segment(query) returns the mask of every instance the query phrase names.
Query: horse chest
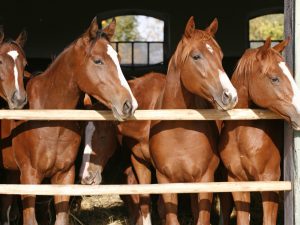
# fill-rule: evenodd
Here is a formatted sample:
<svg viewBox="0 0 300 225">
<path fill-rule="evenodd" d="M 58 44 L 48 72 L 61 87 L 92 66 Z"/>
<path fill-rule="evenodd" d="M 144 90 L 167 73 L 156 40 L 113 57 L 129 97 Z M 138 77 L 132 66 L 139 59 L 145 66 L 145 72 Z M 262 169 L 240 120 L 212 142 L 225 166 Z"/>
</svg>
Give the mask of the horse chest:
<svg viewBox="0 0 300 225">
<path fill-rule="evenodd" d="M 152 134 L 150 141 L 150 149 L 152 161 L 157 169 L 162 173 L 169 177 L 189 177 L 186 179 L 191 181 L 200 174 L 204 174 L 207 169 L 215 168 L 218 160 L 215 151 L 216 143 L 212 143 L 212 137 L 210 131 L 205 132 L 205 130 L 198 127 L 196 128 L 191 124 L 187 125 L 179 122 L 177 125 L 170 127 L 171 123 L 163 125 L 168 125 L 168 129 L 163 129 L 163 127 L 157 127 Z"/>
<path fill-rule="evenodd" d="M 59 170 L 65 170 L 69 168 L 74 162 L 76 158 L 80 142 L 80 134 L 71 129 L 68 129 L 64 127 L 41 127 L 25 132 L 16 138 L 16 146 L 20 146 L 15 149 L 17 160 L 23 164 L 31 164 L 32 167 L 46 174 L 51 174 Z"/>
<path fill-rule="evenodd" d="M 278 171 L 280 164 L 280 138 L 277 133 L 271 132 L 269 128 L 268 130 L 264 121 L 263 123 L 251 123 L 250 127 L 249 124 L 243 124 L 243 126 L 238 126 L 232 133 L 228 132 L 229 134 L 227 141 L 225 146 L 221 152 L 221 156 L 224 163 L 229 170 L 238 177 L 242 180 L 248 179 L 255 180 L 259 180 L 259 177 L 264 176 L 271 171 Z"/>
</svg>

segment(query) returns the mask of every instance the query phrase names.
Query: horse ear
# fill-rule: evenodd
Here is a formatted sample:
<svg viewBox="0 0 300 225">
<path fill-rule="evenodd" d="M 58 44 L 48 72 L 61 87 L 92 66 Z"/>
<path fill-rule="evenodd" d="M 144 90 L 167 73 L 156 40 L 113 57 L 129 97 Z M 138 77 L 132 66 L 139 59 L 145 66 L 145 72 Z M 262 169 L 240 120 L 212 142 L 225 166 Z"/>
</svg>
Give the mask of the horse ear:
<svg viewBox="0 0 300 225">
<path fill-rule="evenodd" d="M 4 35 L 3 26 L 0 26 L 0 45 L 2 43 L 4 39 Z"/>
<path fill-rule="evenodd" d="M 265 42 L 263 46 L 261 48 L 265 50 L 269 49 L 271 46 L 271 37 L 268 37 Z"/>
<path fill-rule="evenodd" d="M 91 39 L 93 39 L 97 36 L 97 32 L 99 28 L 98 25 L 97 17 L 94 17 L 90 25 L 85 34 Z"/>
<path fill-rule="evenodd" d="M 263 46 L 259 47 L 258 55 L 261 59 L 265 57 L 267 51 L 271 46 L 271 39 L 272 38 L 268 37 L 265 42 Z"/>
<path fill-rule="evenodd" d="M 187 23 L 185 30 L 185 34 L 184 32 L 185 37 L 190 38 L 194 32 L 195 28 L 195 25 L 194 18 L 195 17 L 191 16 Z"/>
<path fill-rule="evenodd" d="M 113 36 L 115 32 L 116 26 L 116 19 L 114 18 L 112 18 L 112 20 L 109 25 L 107 25 L 104 29 L 103 27 L 103 32 L 106 34 L 110 41 Z"/>
<path fill-rule="evenodd" d="M 288 37 L 288 38 L 279 43 L 273 47 L 273 49 L 279 52 L 282 52 L 284 49 L 288 44 L 290 40 L 290 37 Z"/>
<path fill-rule="evenodd" d="M 218 21 L 216 17 L 212 22 L 205 30 L 213 36 L 214 36 L 218 29 Z"/>
<path fill-rule="evenodd" d="M 17 42 L 15 43 L 17 43 L 22 47 L 24 47 L 25 43 L 27 39 L 27 34 L 26 30 L 23 30 L 19 35 L 15 41 Z"/>
</svg>

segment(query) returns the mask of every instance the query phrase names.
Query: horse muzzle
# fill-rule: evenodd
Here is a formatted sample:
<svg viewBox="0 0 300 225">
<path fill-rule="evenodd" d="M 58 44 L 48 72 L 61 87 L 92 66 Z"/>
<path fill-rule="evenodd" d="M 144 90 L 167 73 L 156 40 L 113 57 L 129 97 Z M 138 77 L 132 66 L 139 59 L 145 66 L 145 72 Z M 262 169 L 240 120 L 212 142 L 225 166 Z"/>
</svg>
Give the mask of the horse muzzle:
<svg viewBox="0 0 300 225">
<path fill-rule="evenodd" d="M 236 92 L 231 92 L 227 89 L 224 89 L 222 93 L 220 98 L 214 98 L 214 100 L 218 110 L 228 110 L 233 109 L 236 105 L 238 101 L 238 97 Z"/>
<path fill-rule="evenodd" d="M 134 113 L 137 108 L 137 104 L 132 103 L 132 101 L 131 100 L 127 100 L 120 106 L 116 105 L 118 104 L 113 104 L 112 109 L 114 117 L 119 121 L 123 121 L 133 116 Z"/>
<path fill-rule="evenodd" d="M 12 96 L 8 101 L 9 108 L 12 109 L 22 109 L 24 107 L 27 102 L 27 95 L 24 91 L 24 94 L 20 94 L 19 92 L 15 91 Z"/>
</svg>

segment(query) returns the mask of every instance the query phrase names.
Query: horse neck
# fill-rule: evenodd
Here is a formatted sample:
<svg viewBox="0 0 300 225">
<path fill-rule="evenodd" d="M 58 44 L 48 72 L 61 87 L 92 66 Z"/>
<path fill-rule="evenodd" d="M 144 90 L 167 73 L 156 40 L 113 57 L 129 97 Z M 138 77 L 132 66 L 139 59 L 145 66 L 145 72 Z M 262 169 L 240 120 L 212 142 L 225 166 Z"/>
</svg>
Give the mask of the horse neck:
<svg viewBox="0 0 300 225">
<path fill-rule="evenodd" d="M 199 105 L 204 107 L 202 103 L 203 99 L 198 97 L 187 90 L 184 86 L 181 80 L 180 75 L 181 71 L 176 67 L 174 57 L 171 58 L 166 78 L 166 82 L 165 89 L 163 95 L 162 105 L 161 109 L 180 109 L 195 108 L 199 108 Z"/>
<path fill-rule="evenodd" d="M 236 70 L 233 75 L 231 81 L 234 87 L 236 88 L 238 96 L 238 102 L 235 108 L 250 108 L 253 103 L 250 98 L 249 91 L 248 79 L 247 78 L 248 74 L 245 73 L 247 72 L 243 72 L 243 74 L 238 74 L 237 70 Z"/>
<path fill-rule="evenodd" d="M 73 51 L 71 47 L 70 47 L 61 53 L 44 73 L 32 79 L 31 84 L 27 87 L 33 88 L 36 93 L 32 99 L 29 94 L 30 108 L 59 109 L 74 109 L 78 103 L 81 92 L 79 89 L 75 80 L 75 72 L 72 66 Z"/>
</svg>

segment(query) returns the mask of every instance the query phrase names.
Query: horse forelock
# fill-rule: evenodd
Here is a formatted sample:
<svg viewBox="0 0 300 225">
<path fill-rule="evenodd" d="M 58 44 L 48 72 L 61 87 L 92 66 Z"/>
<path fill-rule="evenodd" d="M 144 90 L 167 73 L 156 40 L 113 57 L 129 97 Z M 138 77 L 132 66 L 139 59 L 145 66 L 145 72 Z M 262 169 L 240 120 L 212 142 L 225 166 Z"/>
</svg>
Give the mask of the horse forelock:
<svg viewBox="0 0 300 225">
<path fill-rule="evenodd" d="M 192 36 L 188 38 L 184 36 L 183 37 L 179 43 L 173 56 L 175 66 L 177 67 L 183 64 L 184 64 L 193 48 L 193 45 L 190 43 L 197 42 L 206 42 L 210 40 L 212 40 L 219 48 L 219 46 L 212 36 L 207 32 L 202 30 L 195 30 Z M 170 59 L 169 66 L 170 66 L 171 61 Z"/>
<path fill-rule="evenodd" d="M 252 75 L 254 70 L 255 65 L 261 66 L 261 64 L 257 64 L 259 51 L 259 47 L 255 49 L 248 49 L 243 55 L 239 61 L 237 65 L 234 73 L 232 78 L 232 82 L 236 84 L 240 84 L 246 82 L 247 77 Z M 274 59 L 277 58 L 282 59 L 282 56 L 277 52 L 274 49 L 270 48 L 264 52 L 264 57 L 262 65 L 261 72 L 260 76 L 264 76 L 268 71 L 274 62 Z"/>
<path fill-rule="evenodd" d="M 26 59 L 26 55 L 22 47 L 16 42 L 12 39 L 10 39 L 6 40 L 3 44 L 0 45 L 8 44 L 9 45 L 15 46 L 13 47 L 17 48 L 18 52 L 22 54 L 21 55 Z"/>
<path fill-rule="evenodd" d="M 96 42 L 100 39 L 104 39 L 108 41 L 109 43 L 109 38 L 107 34 L 104 32 L 102 31 L 104 30 L 99 30 L 96 32 L 96 36 L 92 39 L 91 40 L 91 47 L 95 45 Z"/>
<path fill-rule="evenodd" d="M 89 40 L 88 50 L 85 52 L 89 55 L 91 52 L 93 48 L 97 42 L 98 40 L 102 39 L 108 42 L 108 43 L 110 42 L 109 39 L 108 35 L 104 32 L 102 30 L 98 30 L 95 37 Z M 76 40 L 76 42 L 81 38 L 84 36 L 82 36 Z"/>
</svg>

